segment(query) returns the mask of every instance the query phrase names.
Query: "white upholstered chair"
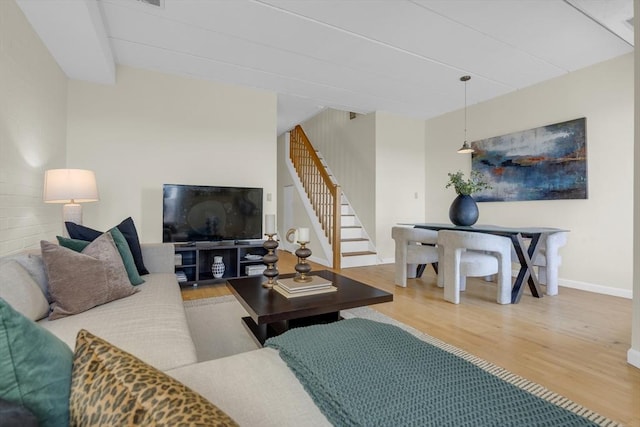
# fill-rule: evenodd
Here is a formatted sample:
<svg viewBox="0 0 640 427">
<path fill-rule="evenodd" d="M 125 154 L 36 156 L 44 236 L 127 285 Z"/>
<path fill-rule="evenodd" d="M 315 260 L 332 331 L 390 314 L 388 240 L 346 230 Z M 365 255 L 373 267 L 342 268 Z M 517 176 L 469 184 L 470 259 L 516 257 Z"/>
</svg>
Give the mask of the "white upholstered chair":
<svg viewBox="0 0 640 427">
<path fill-rule="evenodd" d="M 551 296 L 558 294 L 558 272 L 562 259 L 559 253 L 559 249 L 567 243 L 568 236 L 568 232 L 556 232 L 542 237 L 539 245 L 538 252 L 533 260 L 533 265 L 538 267 L 538 279 L 540 283 L 546 285 L 546 294 Z"/>
<path fill-rule="evenodd" d="M 478 232 L 466 232 L 447 230 L 439 230 L 438 235 L 438 247 L 441 252 L 441 256 L 439 264 L 440 271 L 439 284 L 444 283 L 444 296 L 447 301 L 458 304 L 460 300 L 460 292 L 466 289 L 466 277 L 487 277 L 497 273 L 498 277 L 497 282 L 498 287 L 496 300 L 500 304 L 510 304 L 512 284 L 511 277 L 511 242 L 509 238 Z"/>
<path fill-rule="evenodd" d="M 398 226 L 392 227 L 392 237 L 395 242 L 395 284 L 403 287 L 407 287 L 407 278 L 415 278 L 417 274 L 418 265 L 429 264 L 438 262 L 438 251 L 435 246 L 437 242 L 438 232 L 431 230 Z"/>
<path fill-rule="evenodd" d="M 541 284 L 546 285 L 546 294 L 552 296 L 558 294 L 558 288 L 559 266 L 561 265 L 562 259 L 559 253 L 559 249 L 567 243 L 568 237 L 568 232 L 561 231 L 542 236 L 538 246 L 538 250 L 536 256 L 532 259 L 532 264 L 537 267 L 537 274 L 538 280 Z M 512 260 L 517 261 L 517 256 L 514 249 L 512 248 L 511 256 Z M 527 249 L 530 239 L 526 239 Z"/>
</svg>

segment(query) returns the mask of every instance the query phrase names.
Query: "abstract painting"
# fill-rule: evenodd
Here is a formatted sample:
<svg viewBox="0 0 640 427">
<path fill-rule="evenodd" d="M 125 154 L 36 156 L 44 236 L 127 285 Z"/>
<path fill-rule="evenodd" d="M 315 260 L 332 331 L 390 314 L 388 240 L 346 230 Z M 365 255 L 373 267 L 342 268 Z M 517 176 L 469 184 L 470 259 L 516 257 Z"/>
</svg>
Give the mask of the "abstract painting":
<svg viewBox="0 0 640 427">
<path fill-rule="evenodd" d="M 472 169 L 480 172 L 492 188 L 473 194 L 476 201 L 517 201 L 571 199 L 587 199 L 586 117 L 569 121 L 476 141 L 471 144 L 475 152 L 472 156 Z"/>
</svg>

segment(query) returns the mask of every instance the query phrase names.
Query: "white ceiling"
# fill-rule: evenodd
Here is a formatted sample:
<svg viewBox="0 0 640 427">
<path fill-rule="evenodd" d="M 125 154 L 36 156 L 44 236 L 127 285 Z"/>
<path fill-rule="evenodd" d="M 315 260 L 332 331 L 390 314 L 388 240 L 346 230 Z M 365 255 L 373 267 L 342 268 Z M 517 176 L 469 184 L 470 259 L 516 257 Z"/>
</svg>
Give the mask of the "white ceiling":
<svg viewBox="0 0 640 427">
<path fill-rule="evenodd" d="M 466 90 L 469 106 L 633 51 L 633 27 L 627 22 L 633 15 L 633 0 L 144 0 L 16 0 L 60 66 L 70 78 L 108 84 L 116 82 L 116 64 L 268 90 L 278 93 L 278 135 L 326 107 L 362 113 L 381 111 L 417 118 L 430 118 L 464 107 L 464 88 L 459 76 L 472 75 Z M 160 8 L 145 2 L 160 1 Z"/>
</svg>

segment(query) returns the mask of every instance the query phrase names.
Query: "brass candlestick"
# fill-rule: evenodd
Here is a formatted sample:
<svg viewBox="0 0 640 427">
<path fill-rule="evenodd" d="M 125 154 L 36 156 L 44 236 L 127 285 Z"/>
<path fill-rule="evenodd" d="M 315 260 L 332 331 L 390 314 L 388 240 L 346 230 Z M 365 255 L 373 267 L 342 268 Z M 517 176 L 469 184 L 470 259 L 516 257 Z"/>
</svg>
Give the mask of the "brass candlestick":
<svg viewBox="0 0 640 427">
<path fill-rule="evenodd" d="M 275 266 L 278 260 L 278 258 L 275 251 L 278 246 L 278 242 L 272 238 L 275 234 L 264 234 L 269 237 L 263 244 L 263 248 L 267 249 L 267 254 L 263 256 L 263 263 L 267 265 L 267 267 L 262 274 L 267 278 L 267 281 L 262 283 L 262 286 L 265 288 L 271 289 L 275 283 L 275 278 L 280 274 Z"/>
<path fill-rule="evenodd" d="M 296 270 L 298 274 L 293 280 L 297 282 L 304 283 L 309 283 L 312 279 L 311 277 L 306 275 L 311 271 L 311 266 L 306 262 L 306 258 L 308 258 L 312 253 L 310 249 L 304 246 L 310 242 L 307 241 L 305 242 L 300 241 L 296 242 L 301 246 L 294 252 L 298 258 L 298 262 L 295 266 L 295 270 Z"/>
</svg>

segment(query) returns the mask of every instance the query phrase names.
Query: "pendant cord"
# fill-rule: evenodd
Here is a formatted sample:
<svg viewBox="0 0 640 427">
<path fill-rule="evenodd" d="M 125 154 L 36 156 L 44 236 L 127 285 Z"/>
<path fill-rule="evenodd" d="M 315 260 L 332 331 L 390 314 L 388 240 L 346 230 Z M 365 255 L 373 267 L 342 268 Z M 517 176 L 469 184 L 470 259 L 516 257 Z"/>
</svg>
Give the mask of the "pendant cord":
<svg viewBox="0 0 640 427">
<path fill-rule="evenodd" d="M 458 153 L 465 154 L 474 152 L 474 150 L 469 147 L 467 140 L 467 113 L 468 115 L 467 108 L 467 82 L 472 77 L 467 75 L 460 77 L 460 81 L 464 82 L 464 141 L 462 147 L 458 151 Z"/>
<path fill-rule="evenodd" d="M 464 95 L 465 93 L 464 100 L 465 105 L 464 116 L 464 141 L 466 144 L 467 138 L 467 80 L 465 80 L 464 83 Z"/>
</svg>

